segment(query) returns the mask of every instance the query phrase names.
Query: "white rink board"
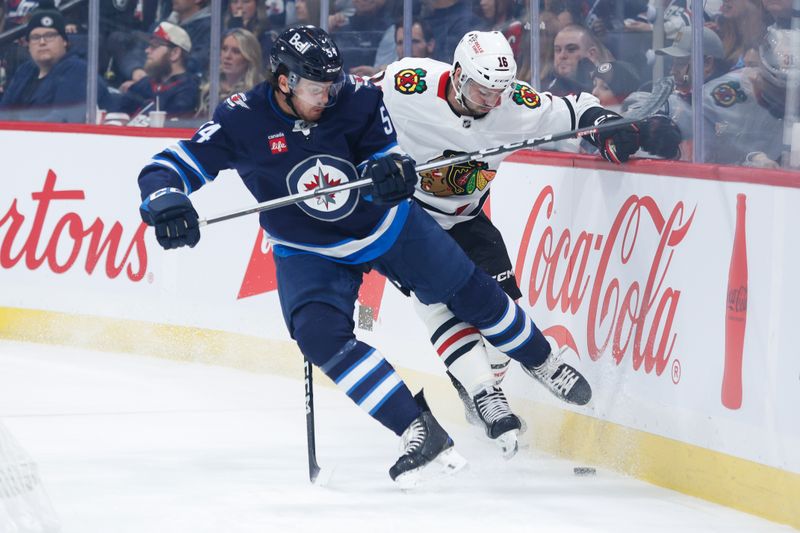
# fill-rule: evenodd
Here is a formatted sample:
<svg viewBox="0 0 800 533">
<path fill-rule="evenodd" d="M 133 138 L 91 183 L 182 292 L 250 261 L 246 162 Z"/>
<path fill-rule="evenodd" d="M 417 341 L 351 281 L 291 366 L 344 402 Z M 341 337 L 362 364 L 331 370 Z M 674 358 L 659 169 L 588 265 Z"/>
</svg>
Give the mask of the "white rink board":
<svg viewBox="0 0 800 533">
<path fill-rule="evenodd" d="M 800 429 L 796 408 L 800 399 L 800 331 L 797 326 L 796 296 L 800 287 L 790 272 L 796 272 L 800 258 L 790 230 L 800 224 L 800 213 L 788 207 L 800 201 L 800 190 L 756 185 L 554 166 L 547 167 L 505 162 L 492 192 L 492 218 L 502 231 L 513 263 L 524 266 L 515 273 L 524 294 L 522 300 L 542 330 L 560 325 L 572 335 L 595 394 L 588 412 L 599 418 L 794 472 L 800 472 Z M 720 400 L 724 358 L 727 283 L 734 237 L 736 196 L 746 194 L 746 225 L 749 284 L 743 362 L 743 404 L 739 410 L 727 409 Z M 579 279 L 584 298 L 572 298 L 579 304 L 562 311 L 562 299 L 549 299 L 547 294 L 558 294 L 570 269 L 570 295 Z M 669 333 L 664 333 L 667 311 L 653 334 L 656 310 L 669 292 L 678 293 Z M 569 269 L 569 260 L 582 232 L 594 235 L 593 245 L 603 239 Z M 634 362 L 637 330 L 642 332 L 639 353 L 644 354 L 650 334 L 655 340 L 654 359 L 663 363 Z M 631 309 L 638 325 L 622 311 L 625 295 L 633 295 Z M 519 256 L 528 217 L 533 218 L 525 251 Z M 594 335 L 593 346 L 601 347 L 606 337 L 611 336 L 605 349 L 589 351 L 591 331 Z M 555 254 L 560 240 L 563 254 L 558 260 L 542 260 Z M 650 308 L 640 319 L 648 285 Z M 665 232 L 669 239 L 659 257 L 658 246 Z M 621 326 L 620 342 L 615 346 L 615 329 Z M 516 394 L 528 395 L 539 391 L 519 389 Z M 666 340 L 660 357 L 657 345 Z M 630 330 L 633 334 L 627 346 L 625 340 Z M 532 214 L 537 200 L 542 207 Z M 581 276 L 581 259 L 587 261 Z"/>
<path fill-rule="evenodd" d="M 797 294 L 798 252 L 791 239 L 800 215 L 790 207 L 800 202 L 800 192 L 794 189 L 648 175 L 505 163 L 495 181 L 492 203 L 493 218 L 504 233 L 512 261 L 516 261 L 528 214 L 545 187 L 552 187 L 553 214 L 534 223 L 523 270 L 517 273 L 524 295 L 523 301 L 541 327 L 562 326 L 573 336 L 582 359 L 579 364 L 594 386 L 595 400 L 577 412 L 800 474 L 800 433 L 796 408 L 800 403 L 797 311 L 793 305 Z M 274 289 L 238 299 L 259 233 L 255 215 L 206 228 L 197 248 L 163 252 L 150 231 L 137 240 L 134 236 L 140 226 L 136 175 L 151 155 L 175 141 L 169 139 L 0 130 L 0 142 L 7 153 L 27 153 L 35 145 L 37 158 L 18 157 L 5 170 L 0 199 L 0 259 L 2 263 L 0 306 L 47 310 L 222 330 L 274 339 L 288 339 Z M 659 295 L 669 288 L 681 292 L 671 329 L 675 345 L 662 374 L 633 369 L 633 340 L 615 364 L 611 343 L 592 361 L 587 348 L 587 324 L 590 308 L 599 320 L 602 305 L 591 307 L 591 287 L 596 275 L 599 251 L 589 253 L 584 276 L 589 288 L 574 314 L 548 308 L 544 296 L 530 304 L 529 287 L 533 257 L 543 231 L 550 226 L 557 240 L 568 227 L 574 241 L 581 231 L 608 236 L 614 218 L 631 195 L 648 198 L 667 220 L 678 202 L 683 202 L 682 225 L 694 209 L 694 217 L 681 241 L 673 247 L 669 266 L 661 262 Z M 724 353 L 725 305 L 737 193 L 746 193 L 749 298 L 744 360 L 744 403 L 738 411 L 721 406 L 720 391 Z M 434 373 L 442 370 L 407 299 L 387 285 L 374 331 L 358 333 L 401 366 Z M 617 257 L 609 262 L 601 295 L 615 278 L 624 294 L 634 282 L 645 287 L 658 236 L 646 211 L 640 210 L 638 236 L 629 260 L 623 265 Z M 236 176 L 224 176 L 192 197 L 202 217 L 255 203 Z M 129 272 L 109 277 L 105 268 L 107 249 L 91 275 L 86 268 L 90 236 L 79 236 L 100 219 L 103 239 L 118 221 L 122 236 L 114 264 L 119 264 L 129 246 Z M 52 199 L 38 229 L 32 224 L 43 205 L 31 196 L 42 191 L 50 170 L 55 176 L 55 191 L 82 191 L 84 199 Z M 518 375 L 510 375 L 508 393 L 547 402 L 554 401 Z M 560 281 L 567 266 L 563 258 L 553 275 Z M 680 380 L 673 384 L 673 362 L 680 361 Z M 81 245 L 73 261 L 68 261 L 77 239 Z M 609 317 L 597 330 L 607 334 Z M 645 319 L 645 339 L 651 328 Z M 53 272 L 68 263 L 64 273 Z"/>
</svg>

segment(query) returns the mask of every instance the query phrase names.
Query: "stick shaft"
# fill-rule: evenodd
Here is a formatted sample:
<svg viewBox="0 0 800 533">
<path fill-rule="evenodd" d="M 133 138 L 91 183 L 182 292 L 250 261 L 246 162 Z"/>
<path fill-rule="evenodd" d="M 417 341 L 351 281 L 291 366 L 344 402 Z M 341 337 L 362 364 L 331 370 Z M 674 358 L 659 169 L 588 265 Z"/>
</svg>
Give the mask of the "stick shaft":
<svg viewBox="0 0 800 533">
<path fill-rule="evenodd" d="M 310 361 L 304 358 L 305 390 L 305 402 L 306 422 L 307 436 L 308 468 L 310 482 L 314 483 L 321 470 L 317 462 L 316 456 L 315 435 L 314 407 L 313 396 L 313 367 Z"/>
<path fill-rule="evenodd" d="M 641 121 L 643 119 L 622 119 L 611 123 L 573 130 L 559 134 L 544 136 L 455 156 L 416 166 L 417 173 L 477 160 L 496 155 L 514 151 L 524 148 L 531 148 L 542 144 L 584 136 L 625 126 Z M 331 187 L 319 188 L 306 192 L 294 194 L 260 203 L 247 208 L 237 210 L 200 220 L 199 225 L 204 226 L 255 213 L 272 210 L 322 196 L 364 187 L 373 184 L 370 178 L 345 183 Z"/>
<path fill-rule="evenodd" d="M 416 166 L 415 171 L 419 173 L 435 169 L 477 160 L 526 148 L 532 148 L 543 144 L 601 133 L 638 123 L 648 118 L 666 101 L 674 86 L 674 82 L 668 77 L 654 84 L 652 96 L 641 108 L 637 109 L 634 116 L 604 123 L 600 125 L 580 128 L 556 134 L 551 134 L 459 155 Z M 368 186 L 372 184 L 372 179 L 362 179 L 330 187 L 316 188 L 307 192 L 294 194 L 260 203 L 250 207 L 199 220 L 200 227 L 254 213 L 271 210 L 319 197 Z"/>
</svg>

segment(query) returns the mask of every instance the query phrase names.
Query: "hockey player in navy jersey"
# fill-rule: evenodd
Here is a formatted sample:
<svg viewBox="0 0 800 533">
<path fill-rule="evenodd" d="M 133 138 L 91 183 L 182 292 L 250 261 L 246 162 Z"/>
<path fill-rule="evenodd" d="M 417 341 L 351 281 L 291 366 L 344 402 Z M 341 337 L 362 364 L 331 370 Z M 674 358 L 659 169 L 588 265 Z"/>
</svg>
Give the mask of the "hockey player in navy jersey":
<svg viewBox="0 0 800 533">
<path fill-rule="evenodd" d="M 200 127 L 191 140 L 182 141 L 156 155 L 139 174 L 142 220 L 155 227 L 156 239 L 165 249 L 196 245 L 200 238 L 197 215 L 188 195 L 214 179 L 221 170 L 233 167 L 259 202 L 317 188 L 359 179 L 359 173 L 374 180 L 370 191 L 351 190 L 323 196 L 301 203 L 261 213 L 259 222 L 273 243 L 281 308 L 289 331 L 306 357 L 334 381 L 342 391 L 384 426 L 401 436 L 402 454 L 388 473 L 401 485 L 415 485 L 422 469 L 434 462 L 441 464 L 446 472 L 456 471 L 466 463 L 453 449 L 453 441 L 428 410 L 421 393 L 415 397 L 377 350 L 354 337 L 353 311 L 363 273 L 371 267 L 402 286 L 411 288 L 422 303 L 445 303 L 459 319 L 474 325 L 487 338 L 530 369 L 543 365 L 552 351 L 536 326 L 487 274 L 477 268 L 457 245 L 421 207 L 410 201 L 417 180 L 413 161 L 398 148 L 394 127 L 377 88 L 343 77 L 340 51 L 324 31 L 309 25 L 285 30 L 272 48 L 270 79 L 244 94 L 234 95 L 216 109 L 213 120 Z M 589 386 L 582 378 L 573 388 L 590 396 Z"/>
</svg>

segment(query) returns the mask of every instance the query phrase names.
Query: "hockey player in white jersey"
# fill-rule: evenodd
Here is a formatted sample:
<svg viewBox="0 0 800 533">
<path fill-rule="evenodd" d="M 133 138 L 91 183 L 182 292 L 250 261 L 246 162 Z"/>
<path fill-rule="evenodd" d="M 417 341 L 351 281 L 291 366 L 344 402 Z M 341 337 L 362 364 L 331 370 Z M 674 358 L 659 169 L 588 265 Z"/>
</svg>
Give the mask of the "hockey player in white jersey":
<svg viewBox="0 0 800 533">
<path fill-rule="evenodd" d="M 511 48 L 501 32 L 468 32 L 455 49 L 453 65 L 429 59 L 406 58 L 393 63 L 371 80 L 384 91 L 384 101 L 395 124 L 400 145 L 420 164 L 456 154 L 616 120 L 620 115 L 602 108 L 592 94 L 561 97 L 536 92 L 528 84 L 515 80 L 516 66 Z M 483 339 L 474 327 L 457 320 L 445 305 L 424 306 L 417 301 L 415 306 L 427 325 L 432 341 L 464 403 L 468 421 L 484 426 L 487 436 L 498 442 L 506 458 L 514 455 L 522 422 L 511 410 L 500 386 L 510 359 Z M 502 237 L 482 211 L 503 154 L 477 162 L 467 163 L 422 173 L 414 197 L 459 244 L 476 264 L 496 279 L 510 297 L 516 301 L 521 296 Z M 558 397 L 570 403 L 584 405 L 591 399 L 591 387 L 575 385 L 586 381 L 577 370 L 563 360 L 563 350 L 554 350 L 548 360 L 538 368 L 524 370 Z M 623 162 L 639 148 L 639 130 L 635 125 L 592 136 L 591 141 L 608 161 Z"/>
</svg>

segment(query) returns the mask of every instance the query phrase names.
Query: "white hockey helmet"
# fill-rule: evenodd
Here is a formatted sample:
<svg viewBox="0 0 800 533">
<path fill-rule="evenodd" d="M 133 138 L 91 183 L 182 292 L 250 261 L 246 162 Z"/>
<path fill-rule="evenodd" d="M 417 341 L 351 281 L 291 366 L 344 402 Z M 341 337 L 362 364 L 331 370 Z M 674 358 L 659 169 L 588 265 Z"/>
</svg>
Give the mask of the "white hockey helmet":
<svg viewBox="0 0 800 533">
<path fill-rule="evenodd" d="M 770 26 L 760 45 L 759 50 L 762 76 L 772 85 L 779 88 L 786 88 L 790 71 L 794 69 L 800 69 L 800 50 L 794 50 L 792 46 L 793 37 L 800 39 L 800 34 L 793 35 L 793 30 L 780 29 Z"/>
<path fill-rule="evenodd" d="M 453 66 L 451 75 L 458 103 L 469 109 L 487 112 L 500 104 L 501 96 L 510 90 L 515 79 L 517 67 L 512 50 L 505 36 L 500 31 L 483 32 L 471 31 L 464 36 L 455 49 Z M 457 79 L 455 75 L 457 67 L 461 69 Z"/>
</svg>

